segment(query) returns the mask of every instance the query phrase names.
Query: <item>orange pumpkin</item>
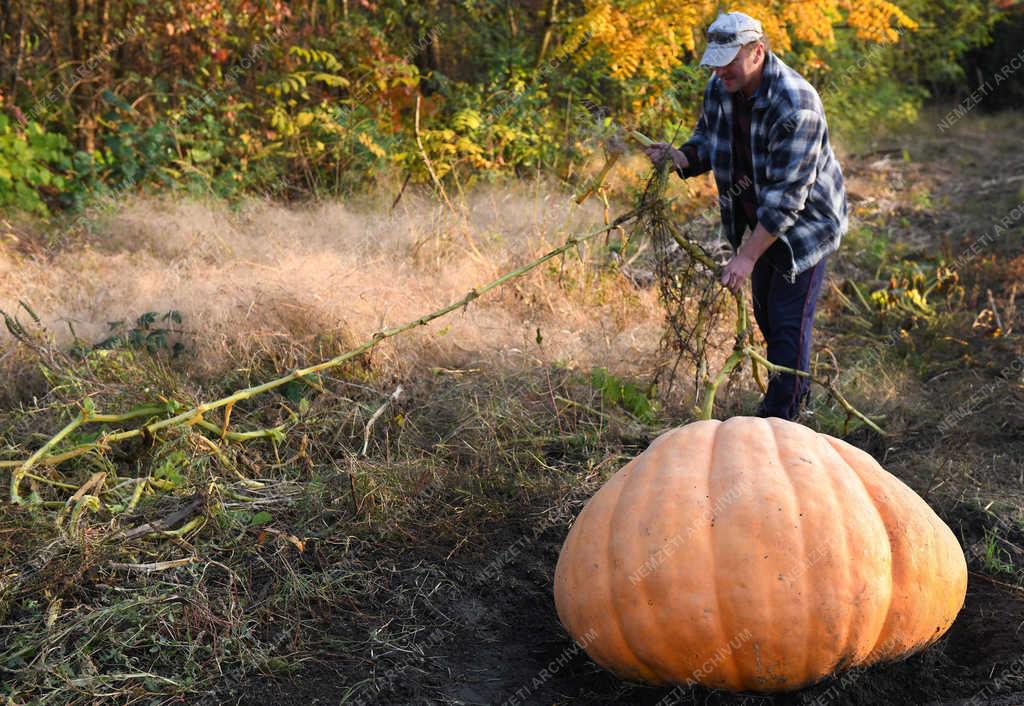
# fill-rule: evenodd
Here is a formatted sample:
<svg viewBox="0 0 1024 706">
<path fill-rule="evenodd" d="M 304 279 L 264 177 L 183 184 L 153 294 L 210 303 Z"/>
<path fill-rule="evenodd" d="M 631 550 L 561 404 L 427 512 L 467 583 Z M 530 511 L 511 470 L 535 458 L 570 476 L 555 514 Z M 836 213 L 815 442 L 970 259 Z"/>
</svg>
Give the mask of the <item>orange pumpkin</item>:
<svg viewBox="0 0 1024 706">
<path fill-rule="evenodd" d="M 590 499 L 570 530 L 556 567 L 554 592 L 559 619 L 595 662 L 627 679 L 660 684 L 697 684 L 738 691 L 776 692 L 798 689 L 841 669 L 904 657 L 935 641 L 950 627 L 965 598 L 967 574 L 963 551 L 952 532 L 916 493 L 880 466 L 869 454 L 837 439 L 785 420 L 738 417 L 723 421 L 699 421 L 666 433 L 617 473 Z"/>
</svg>

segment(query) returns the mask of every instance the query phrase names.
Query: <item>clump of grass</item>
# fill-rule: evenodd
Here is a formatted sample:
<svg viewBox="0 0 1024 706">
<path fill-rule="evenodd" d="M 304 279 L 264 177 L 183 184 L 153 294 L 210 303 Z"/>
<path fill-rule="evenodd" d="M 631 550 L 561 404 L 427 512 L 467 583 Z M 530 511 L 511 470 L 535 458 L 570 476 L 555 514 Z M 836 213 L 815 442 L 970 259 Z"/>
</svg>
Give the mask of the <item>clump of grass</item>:
<svg viewBox="0 0 1024 706">
<path fill-rule="evenodd" d="M 998 535 L 993 529 L 986 529 L 984 539 L 984 546 L 981 558 L 983 568 L 990 573 L 1016 575 L 1016 569 L 1008 553 L 1000 544 Z"/>
</svg>

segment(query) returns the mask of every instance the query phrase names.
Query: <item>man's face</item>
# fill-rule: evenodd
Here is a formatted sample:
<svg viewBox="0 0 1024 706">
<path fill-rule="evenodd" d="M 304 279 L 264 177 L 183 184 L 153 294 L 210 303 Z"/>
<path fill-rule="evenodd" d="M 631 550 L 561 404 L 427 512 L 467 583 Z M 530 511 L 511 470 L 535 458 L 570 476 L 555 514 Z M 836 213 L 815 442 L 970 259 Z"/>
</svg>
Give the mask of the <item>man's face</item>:
<svg viewBox="0 0 1024 706">
<path fill-rule="evenodd" d="M 764 55 L 764 46 L 759 42 L 753 42 L 742 47 L 732 62 L 724 66 L 714 68 L 714 73 L 723 83 L 726 90 L 731 93 L 742 90 L 758 78 Z"/>
</svg>

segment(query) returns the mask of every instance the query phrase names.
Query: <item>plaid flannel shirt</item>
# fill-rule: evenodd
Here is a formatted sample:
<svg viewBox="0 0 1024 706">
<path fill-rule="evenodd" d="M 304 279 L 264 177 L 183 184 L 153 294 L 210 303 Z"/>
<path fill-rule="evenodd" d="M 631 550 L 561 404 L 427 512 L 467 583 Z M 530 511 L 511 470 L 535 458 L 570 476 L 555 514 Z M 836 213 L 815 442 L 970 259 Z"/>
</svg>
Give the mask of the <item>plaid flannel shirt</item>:
<svg viewBox="0 0 1024 706">
<path fill-rule="evenodd" d="M 785 243 L 791 256 L 789 272 L 782 272 L 790 281 L 838 248 L 848 224 L 846 195 L 840 166 L 830 146 L 823 105 L 815 89 L 801 76 L 769 51 L 766 55 L 762 79 L 755 97 L 751 126 L 754 189 L 756 193 L 758 222 Z M 738 248 L 745 229 L 745 219 L 734 213 L 732 155 L 732 100 L 720 80 L 713 76 L 705 89 L 701 115 L 691 137 L 681 148 L 690 162 L 689 168 L 678 171 L 682 178 L 713 171 L 717 187 L 724 234 L 734 247 Z"/>
</svg>

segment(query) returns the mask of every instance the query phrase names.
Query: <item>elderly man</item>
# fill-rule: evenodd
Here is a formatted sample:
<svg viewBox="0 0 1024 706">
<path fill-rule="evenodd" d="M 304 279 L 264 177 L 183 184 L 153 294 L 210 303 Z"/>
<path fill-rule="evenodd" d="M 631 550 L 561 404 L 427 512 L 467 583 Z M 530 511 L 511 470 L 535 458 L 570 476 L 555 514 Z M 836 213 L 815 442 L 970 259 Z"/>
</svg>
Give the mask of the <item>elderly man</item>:
<svg viewBox="0 0 1024 706">
<path fill-rule="evenodd" d="M 842 172 L 830 145 L 823 105 L 814 87 L 769 50 L 760 22 L 740 12 L 721 14 L 708 30 L 708 45 L 700 64 L 714 69 L 705 91 L 701 114 L 690 139 L 678 149 L 666 143 L 656 143 L 645 150 L 655 164 L 669 158 L 681 178 L 713 171 L 718 191 L 723 230 L 735 253 L 720 275 L 723 284 L 737 292 L 750 278 L 755 319 L 767 342 L 767 357 L 773 364 L 808 371 L 813 321 L 828 255 L 836 250 L 847 227 L 847 207 Z M 785 374 L 773 376 L 757 414 L 795 419 L 810 387 L 806 378 Z"/>
</svg>

